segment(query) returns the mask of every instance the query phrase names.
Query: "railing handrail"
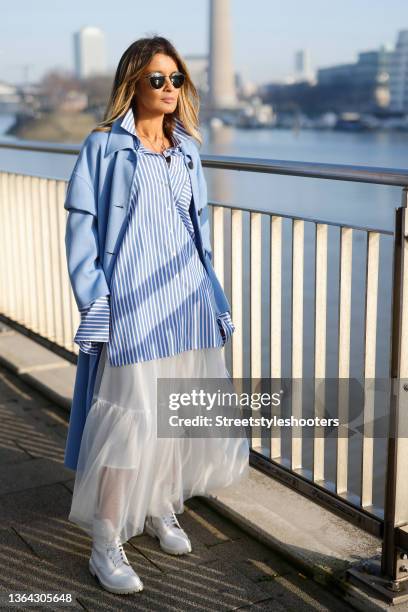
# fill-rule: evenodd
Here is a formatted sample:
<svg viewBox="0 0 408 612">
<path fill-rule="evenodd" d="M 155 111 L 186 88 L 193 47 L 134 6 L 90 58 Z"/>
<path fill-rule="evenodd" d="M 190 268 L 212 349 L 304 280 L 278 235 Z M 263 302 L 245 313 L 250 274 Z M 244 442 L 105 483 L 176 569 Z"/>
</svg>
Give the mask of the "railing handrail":
<svg viewBox="0 0 408 612">
<path fill-rule="evenodd" d="M 296 214 L 285 213 L 280 210 L 274 210 L 260 206 L 253 206 L 249 207 L 239 203 L 232 204 L 228 202 L 222 202 L 208 198 L 208 203 L 210 206 L 250 213 L 259 213 L 270 216 L 268 217 L 277 216 L 290 220 L 297 219 L 310 223 L 323 224 L 334 227 L 340 228 L 344 227 L 355 230 L 359 230 L 367 232 L 375 232 L 384 235 L 394 235 L 394 230 L 386 230 L 386 229 L 373 226 L 369 226 L 338 221 L 333 221 L 320 217 L 315 217 Z"/>
<path fill-rule="evenodd" d="M 391 186 L 408 187 L 408 170 L 402 169 L 341 164 L 321 163 L 248 157 L 225 156 L 201 154 L 201 159 L 204 166 L 209 168 L 253 172 L 343 181 L 358 182 Z M 0 148 L 5 148 L 37 152 L 71 155 L 78 155 L 81 145 L 73 143 L 58 143 L 29 140 L 7 139 L 3 137 L 0 141 Z"/>
</svg>

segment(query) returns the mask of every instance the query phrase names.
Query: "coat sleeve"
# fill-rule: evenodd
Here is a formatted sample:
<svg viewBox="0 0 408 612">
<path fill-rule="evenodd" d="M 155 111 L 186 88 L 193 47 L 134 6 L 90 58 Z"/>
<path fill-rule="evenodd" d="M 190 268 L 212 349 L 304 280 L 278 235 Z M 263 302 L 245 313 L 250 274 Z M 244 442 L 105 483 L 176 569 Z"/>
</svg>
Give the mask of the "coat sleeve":
<svg viewBox="0 0 408 612">
<path fill-rule="evenodd" d="M 96 156 L 87 139 L 84 143 L 68 184 L 64 206 L 68 212 L 65 235 L 65 241 L 67 264 L 70 281 L 79 311 L 88 306 L 99 297 L 109 295 L 110 292 L 100 258 L 97 225 L 97 207 L 95 191 L 93 184 L 96 174 Z"/>
</svg>

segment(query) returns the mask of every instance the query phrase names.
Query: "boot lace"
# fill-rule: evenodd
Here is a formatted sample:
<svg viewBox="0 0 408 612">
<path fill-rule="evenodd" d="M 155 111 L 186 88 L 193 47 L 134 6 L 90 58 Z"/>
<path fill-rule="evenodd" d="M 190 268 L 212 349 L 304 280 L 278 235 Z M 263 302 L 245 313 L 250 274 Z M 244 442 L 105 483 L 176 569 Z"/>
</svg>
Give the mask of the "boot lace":
<svg viewBox="0 0 408 612">
<path fill-rule="evenodd" d="M 109 557 L 112 561 L 116 567 L 124 563 L 129 564 L 127 557 L 122 545 L 117 539 L 107 544 L 107 552 Z"/>
<path fill-rule="evenodd" d="M 179 529 L 181 533 L 183 533 L 187 538 L 187 535 L 179 523 L 176 516 L 175 516 L 174 512 L 171 512 L 171 513 L 164 515 L 161 517 L 163 521 L 168 527 L 173 528 L 175 527 Z"/>
</svg>

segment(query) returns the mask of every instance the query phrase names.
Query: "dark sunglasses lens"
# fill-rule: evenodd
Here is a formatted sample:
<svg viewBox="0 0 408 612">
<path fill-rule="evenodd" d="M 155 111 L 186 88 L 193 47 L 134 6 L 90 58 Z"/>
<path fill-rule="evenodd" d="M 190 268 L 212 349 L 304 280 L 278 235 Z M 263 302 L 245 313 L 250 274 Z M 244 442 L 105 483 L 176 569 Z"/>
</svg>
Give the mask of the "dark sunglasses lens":
<svg viewBox="0 0 408 612">
<path fill-rule="evenodd" d="M 150 79 L 150 83 L 153 88 L 158 89 L 162 88 L 164 84 L 165 80 L 165 77 L 163 76 L 158 75 L 156 76 L 151 76 Z"/>
<path fill-rule="evenodd" d="M 184 81 L 184 74 L 175 74 L 177 75 L 173 75 L 171 78 L 172 83 L 175 88 L 179 88 L 183 85 Z"/>
</svg>

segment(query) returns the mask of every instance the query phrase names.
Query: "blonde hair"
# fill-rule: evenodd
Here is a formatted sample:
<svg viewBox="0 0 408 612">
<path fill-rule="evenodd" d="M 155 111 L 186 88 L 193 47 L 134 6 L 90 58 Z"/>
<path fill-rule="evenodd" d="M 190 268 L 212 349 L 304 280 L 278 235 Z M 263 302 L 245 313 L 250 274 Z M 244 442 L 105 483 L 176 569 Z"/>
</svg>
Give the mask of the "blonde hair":
<svg viewBox="0 0 408 612">
<path fill-rule="evenodd" d="M 141 77 L 143 71 L 157 52 L 170 56 L 177 65 L 177 69 L 186 75 L 179 94 L 177 106 L 173 113 L 164 115 L 163 124 L 164 134 L 169 138 L 173 132 L 176 117 L 181 121 L 186 132 L 197 140 L 201 147 L 203 139 L 199 130 L 199 114 L 200 102 L 197 90 L 190 76 L 187 66 L 170 41 L 166 38 L 155 35 L 151 37 L 138 39 L 129 46 L 123 54 L 117 67 L 109 100 L 103 119 L 93 131 L 110 131 L 113 122 L 118 118 L 126 113 L 132 105 L 135 113 L 137 109 L 134 103 L 134 94 L 136 86 Z"/>
</svg>

